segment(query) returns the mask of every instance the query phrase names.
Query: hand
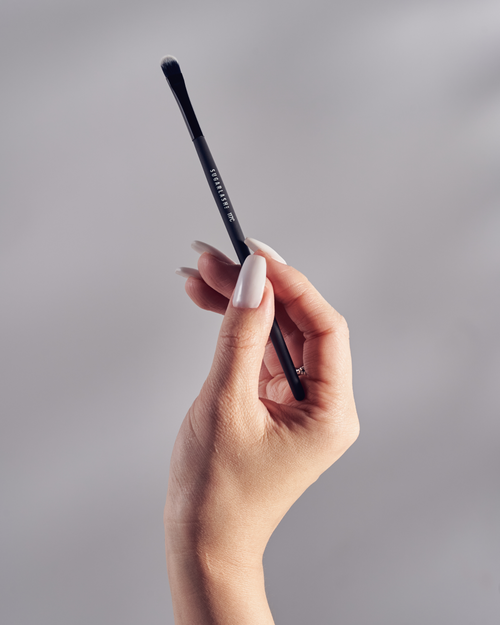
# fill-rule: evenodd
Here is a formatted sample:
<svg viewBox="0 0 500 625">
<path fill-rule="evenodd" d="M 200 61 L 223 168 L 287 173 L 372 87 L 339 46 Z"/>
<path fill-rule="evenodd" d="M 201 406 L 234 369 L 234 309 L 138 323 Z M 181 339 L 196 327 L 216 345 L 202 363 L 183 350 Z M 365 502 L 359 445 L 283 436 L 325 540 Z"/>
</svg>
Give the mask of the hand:
<svg viewBox="0 0 500 625">
<path fill-rule="evenodd" d="M 202 244 L 212 252 L 200 255 L 197 273 L 186 281 L 186 292 L 199 307 L 224 314 L 212 367 L 204 385 L 182 423 L 172 454 L 165 517 L 168 555 L 176 562 L 186 554 L 196 552 L 210 569 L 257 570 L 261 565 L 263 552 L 273 531 L 296 499 L 330 466 L 342 455 L 358 436 L 359 428 L 351 383 L 351 362 L 347 324 L 341 315 L 335 311 L 297 270 L 273 258 L 276 253 L 257 241 L 252 246 L 262 248 L 246 260 L 239 279 L 240 268 L 219 252 Z M 275 311 L 295 366 L 304 365 L 306 373 L 301 379 L 307 397 L 301 402 L 294 400 L 269 337 Z M 246 296 L 253 290 L 254 302 Z"/>
</svg>

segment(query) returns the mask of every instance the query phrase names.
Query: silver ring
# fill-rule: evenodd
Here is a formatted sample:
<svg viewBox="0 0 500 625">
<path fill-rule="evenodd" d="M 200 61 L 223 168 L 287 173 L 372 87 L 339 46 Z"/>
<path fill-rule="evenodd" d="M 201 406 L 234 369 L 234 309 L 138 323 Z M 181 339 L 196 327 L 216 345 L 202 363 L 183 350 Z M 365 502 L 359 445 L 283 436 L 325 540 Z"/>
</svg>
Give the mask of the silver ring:
<svg viewBox="0 0 500 625">
<path fill-rule="evenodd" d="M 298 376 L 302 375 L 306 375 L 305 367 L 303 365 L 295 370 Z"/>
</svg>

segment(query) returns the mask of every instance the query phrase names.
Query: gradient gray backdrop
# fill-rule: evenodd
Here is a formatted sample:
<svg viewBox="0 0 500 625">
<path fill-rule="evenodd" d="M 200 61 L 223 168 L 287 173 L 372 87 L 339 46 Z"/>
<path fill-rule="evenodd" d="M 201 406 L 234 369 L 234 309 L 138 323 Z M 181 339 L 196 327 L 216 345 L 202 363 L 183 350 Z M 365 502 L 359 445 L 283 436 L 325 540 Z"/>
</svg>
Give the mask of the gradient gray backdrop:
<svg viewBox="0 0 500 625">
<path fill-rule="evenodd" d="M 220 322 L 218 316 L 198 310 L 184 293 L 184 281 L 173 273 L 178 265 L 196 266 L 197 254 L 189 248 L 193 239 L 207 241 L 234 256 L 182 119 L 158 64 L 165 53 L 179 57 L 198 115 L 246 235 L 266 241 L 309 278 L 350 323 L 361 436 L 352 449 L 302 496 L 277 529 L 264 556 L 268 596 L 277 625 L 356 625 L 497 625 L 500 621 L 500 429 L 498 392 L 500 373 L 500 1 L 479 0 L 222 1 L 2 0 L 0 21 L 1 117 L 0 311 L 1 319 L 1 623 L 6 625 L 173 624 L 164 552 L 162 518 L 171 450 L 179 425 L 208 372 Z"/>
</svg>

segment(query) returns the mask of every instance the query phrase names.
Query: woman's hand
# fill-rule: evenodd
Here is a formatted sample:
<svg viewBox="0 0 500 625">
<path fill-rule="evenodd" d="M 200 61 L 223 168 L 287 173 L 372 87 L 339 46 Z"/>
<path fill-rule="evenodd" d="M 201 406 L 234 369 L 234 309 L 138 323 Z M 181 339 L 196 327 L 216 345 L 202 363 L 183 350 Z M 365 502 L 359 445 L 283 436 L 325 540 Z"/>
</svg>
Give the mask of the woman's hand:
<svg viewBox="0 0 500 625">
<path fill-rule="evenodd" d="M 352 388 L 348 329 L 344 318 L 327 303 L 302 274 L 284 262 L 274 251 L 260 243 L 250 240 L 249 245 L 258 252 L 246 260 L 239 279 L 240 267 L 206 244 L 197 244 L 198 251 L 209 250 L 199 257 L 198 273 L 186 281 L 186 292 L 199 307 L 224 314 L 212 367 L 204 385 L 181 425 L 172 455 L 165 515 L 169 569 L 179 572 L 179 564 L 187 559 L 195 567 L 177 576 L 186 579 L 201 567 L 209 577 L 214 575 L 227 590 L 227 579 L 241 578 L 244 585 L 254 573 L 263 592 L 261 576 L 262 556 L 271 534 L 291 506 L 312 483 L 345 452 L 358 436 L 359 428 Z M 300 402 L 294 399 L 269 338 L 270 331 L 275 313 L 295 366 L 304 366 L 307 375 L 301 376 L 307 398 Z M 246 622 L 238 612 L 230 617 L 241 623 Z M 234 604 L 241 607 L 243 598 L 239 594 Z"/>
</svg>

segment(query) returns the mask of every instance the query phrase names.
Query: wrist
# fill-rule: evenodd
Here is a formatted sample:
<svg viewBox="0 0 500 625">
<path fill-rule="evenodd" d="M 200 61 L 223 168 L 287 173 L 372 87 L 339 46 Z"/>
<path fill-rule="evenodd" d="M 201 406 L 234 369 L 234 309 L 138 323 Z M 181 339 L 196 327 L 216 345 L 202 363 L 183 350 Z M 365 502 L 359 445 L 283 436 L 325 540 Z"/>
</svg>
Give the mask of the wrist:
<svg viewBox="0 0 500 625">
<path fill-rule="evenodd" d="M 261 566 L 264 552 L 276 523 L 269 529 L 267 519 L 262 519 L 260 514 L 256 519 L 237 499 L 234 503 L 234 497 L 221 493 L 207 501 L 195 496 L 190 501 L 179 504 L 173 490 L 169 487 L 164 514 L 167 553 L 173 555 L 179 553 L 204 555 L 215 563 L 231 561 L 245 568 L 249 566 L 255 568 Z"/>
<path fill-rule="evenodd" d="M 197 534 L 184 526 L 176 526 L 171 523 L 165 523 L 167 565 L 176 625 L 185 625 L 194 623 L 213 624 L 237 623 L 241 625 L 274 625 L 265 592 L 262 558 L 237 550 L 233 552 L 227 548 L 221 549 L 217 546 L 211 546 L 196 538 Z"/>
<path fill-rule="evenodd" d="M 236 578 L 240 572 L 245 575 L 251 575 L 258 577 L 262 574 L 263 566 L 262 562 L 265 545 L 262 549 L 257 547 L 248 539 L 246 541 L 234 533 L 224 532 L 219 525 L 215 529 L 212 524 L 195 521 L 180 521 L 164 518 L 165 532 L 165 542 L 167 563 L 178 568 L 182 565 L 188 566 L 200 578 L 221 578 L 232 569 L 232 579 Z"/>
</svg>

